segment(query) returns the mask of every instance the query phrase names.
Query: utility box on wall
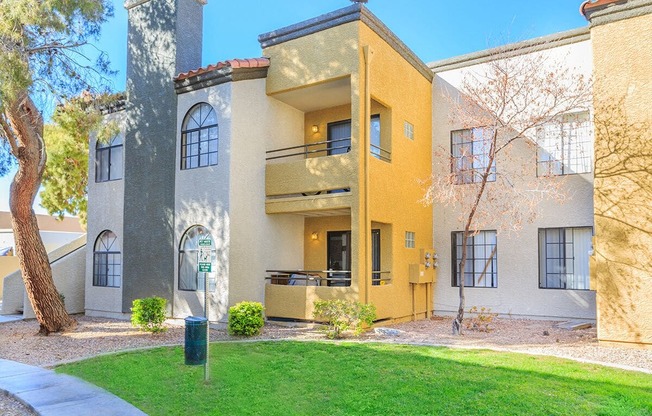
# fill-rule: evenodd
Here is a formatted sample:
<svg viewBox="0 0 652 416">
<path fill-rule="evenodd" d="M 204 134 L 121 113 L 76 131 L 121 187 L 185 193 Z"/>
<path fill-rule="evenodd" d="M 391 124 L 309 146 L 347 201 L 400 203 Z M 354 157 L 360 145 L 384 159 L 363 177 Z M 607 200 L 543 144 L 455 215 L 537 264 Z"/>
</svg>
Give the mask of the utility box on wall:
<svg viewBox="0 0 652 416">
<path fill-rule="evenodd" d="M 409 282 L 416 284 L 426 283 L 430 283 L 434 282 L 434 274 L 432 270 L 426 271 L 424 264 L 409 264 Z"/>
<path fill-rule="evenodd" d="M 414 284 L 433 283 L 436 279 L 436 270 L 437 256 L 433 249 L 420 249 L 420 258 L 418 264 L 409 264 L 409 282 Z"/>
</svg>

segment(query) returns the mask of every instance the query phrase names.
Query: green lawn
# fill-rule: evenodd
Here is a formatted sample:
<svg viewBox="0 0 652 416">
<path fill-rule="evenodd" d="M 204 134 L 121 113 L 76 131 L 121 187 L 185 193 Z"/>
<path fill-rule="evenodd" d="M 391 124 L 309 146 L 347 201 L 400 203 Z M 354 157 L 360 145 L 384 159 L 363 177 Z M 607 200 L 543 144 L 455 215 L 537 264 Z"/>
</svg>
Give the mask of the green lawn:
<svg viewBox="0 0 652 416">
<path fill-rule="evenodd" d="M 211 343 L 211 380 L 207 386 L 203 380 L 203 366 L 184 366 L 183 347 L 166 348 L 105 356 L 59 367 L 57 371 L 75 375 L 107 389 L 151 415 L 388 415 L 396 414 L 417 415 L 652 415 L 652 375 L 624 371 L 552 358 L 474 350 L 378 344 L 300 342 L 260 342 L 256 343 Z"/>
</svg>

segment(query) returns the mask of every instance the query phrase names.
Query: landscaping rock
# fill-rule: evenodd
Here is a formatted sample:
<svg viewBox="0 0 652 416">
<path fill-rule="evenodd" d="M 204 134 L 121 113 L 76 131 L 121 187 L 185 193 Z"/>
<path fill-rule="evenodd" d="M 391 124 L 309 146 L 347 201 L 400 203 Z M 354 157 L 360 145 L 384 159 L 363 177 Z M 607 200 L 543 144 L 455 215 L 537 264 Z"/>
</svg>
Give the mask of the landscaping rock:
<svg viewBox="0 0 652 416">
<path fill-rule="evenodd" d="M 400 330 L 391 328 L 390 328 L 379 327 L 374 329 L 374 333 L 378 335 L 396 337 L 401 335 L 405 332 Z"/>
<path fill-rule="evenodd" d="M 572 321 L 567 321 L 559 323 L 557 326 L 560 328 L 570 330 L 577 330 L 588 329 L 593 327 L 593 323 L 587 321 L 577 320 L 570 320 Z"/>
</svg>

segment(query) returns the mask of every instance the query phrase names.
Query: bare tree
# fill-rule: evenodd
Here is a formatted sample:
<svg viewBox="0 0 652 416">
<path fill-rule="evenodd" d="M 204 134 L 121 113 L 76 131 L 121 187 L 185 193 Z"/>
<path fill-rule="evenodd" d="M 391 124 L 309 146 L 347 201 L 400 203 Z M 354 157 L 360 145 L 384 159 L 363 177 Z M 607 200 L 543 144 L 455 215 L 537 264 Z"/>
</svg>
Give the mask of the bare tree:
<svg viewBox="0 0 652 416">
<path fill-rule="evenodd" d="M 458 137 L 453 135 L 450 148 L 435 149 L 435 171 L 426 195 L 427 202 L 454 206 L 459 213 L 459 220 L 463 225 L 461 252 L 458 265 L 459 306 L 452 330 L 454 334 L 461 334 L 465 308 L 464 275 L 469 240 L 488 224 L 492 224 L 502 231 L 518 231 L 524 223 L 534 221 L 540 201 L 548 198 L 561 199 L 565 196 L 561 181 L 547 178 L 554 170 L 556 161 L 551 159 L 547 164 L 537 164 L 537 136 L 553 125 L 558 132 L 562 130 L 565 116 L 588 108 L 591 98 L 591 82 L 578 71 L 552 58 L 546 52 L 522 53 L 512 50 L 498 50 L 489 62 L 465 70 L 459 86 L 446 85 L 442 92 L 451 106 L 451 124 L 460 127 Z M 496 254 L 494 249 L 480 278 L 484 278 L 488 264 Z M 538 165 L 538 175 L 531 174 Z"/>
</svg>

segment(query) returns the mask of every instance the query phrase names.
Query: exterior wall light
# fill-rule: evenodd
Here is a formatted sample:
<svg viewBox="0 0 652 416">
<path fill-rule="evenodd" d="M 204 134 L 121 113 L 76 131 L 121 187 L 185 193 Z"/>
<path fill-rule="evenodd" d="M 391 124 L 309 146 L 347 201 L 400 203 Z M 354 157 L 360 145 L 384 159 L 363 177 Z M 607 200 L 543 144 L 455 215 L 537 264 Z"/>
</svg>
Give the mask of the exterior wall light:
<svg viewBox="0 0 652 416">
<path fill-rule="evenodd" d="M 311 240 L 316 241 L 319 239 L 319 235 L 318 232 L 312 232 L 311 235 Z"/>
<path fill-rule="evenodd" d="M 311 127 L 312 133 L 318 133 L 319 131 L 319 126 L 317 125 L 312 125 L 312 129 Z"/>
</svg>

